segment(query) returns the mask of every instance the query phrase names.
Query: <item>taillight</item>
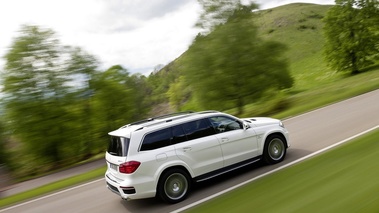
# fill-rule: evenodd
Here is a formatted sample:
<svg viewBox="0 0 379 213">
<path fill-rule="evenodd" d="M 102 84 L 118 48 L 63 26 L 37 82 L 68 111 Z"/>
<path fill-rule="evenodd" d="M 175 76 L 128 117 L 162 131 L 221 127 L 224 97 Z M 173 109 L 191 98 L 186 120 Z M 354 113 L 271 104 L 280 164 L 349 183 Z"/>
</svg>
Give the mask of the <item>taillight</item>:
<svg viewBox="0 0 379 213">
<path fill-rule="evenodd" d="M 135 161 L 129 161 L 119 165 L 119 172 L 121 173 L 130 174 L 136 171 L 140 165 L 142 163 Z"/>
</svg>

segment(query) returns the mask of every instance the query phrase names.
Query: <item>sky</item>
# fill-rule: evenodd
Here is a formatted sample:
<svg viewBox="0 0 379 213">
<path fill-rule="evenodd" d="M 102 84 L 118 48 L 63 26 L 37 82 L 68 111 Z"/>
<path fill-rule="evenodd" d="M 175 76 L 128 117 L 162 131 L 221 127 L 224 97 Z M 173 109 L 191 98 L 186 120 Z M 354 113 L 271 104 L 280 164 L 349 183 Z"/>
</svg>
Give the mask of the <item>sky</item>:
<svg viewBox="0 0 379 213">
<path fill-rule="evenodd" d="M 9 49 L 13 40 L 19 35 L 19 31 L 22 25 L 34 25 L 54 30 L 62 44 L 71 46 L 80 47 L 97 58 L 104 70 L 114 65 L 121 65 L 132 73 L 139 73 L 147 75 L 159 64 L 165 65 L 174 60 L 187 50 L 193 39 L 201 30 L 194 27 L 202 9 L 196 0 L 53 0 L 0 0 L 0 69 L 2 71 L 5 63 L 3 57 Z M 321 4 L 334 4 L 334 0 L 256 0 L 262 10 L 296 2 L 301 2 Z"/>
</svg>

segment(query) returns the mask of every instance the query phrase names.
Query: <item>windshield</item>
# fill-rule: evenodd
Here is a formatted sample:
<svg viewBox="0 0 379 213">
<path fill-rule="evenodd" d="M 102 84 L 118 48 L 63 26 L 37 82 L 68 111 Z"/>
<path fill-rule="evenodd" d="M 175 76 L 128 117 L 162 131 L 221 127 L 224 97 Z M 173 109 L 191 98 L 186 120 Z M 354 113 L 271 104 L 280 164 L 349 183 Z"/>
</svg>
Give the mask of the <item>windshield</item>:
<svg viewBox="0 0 379 213">
<path fill-rule="evenodd" d="M 127 156 L 129 145 L 130 139 L 128 138 L 121 137 L 111 136 L 107 152 L 112 155 L 116 156 L 120 156 L 122 157 Z"/>
</svg>

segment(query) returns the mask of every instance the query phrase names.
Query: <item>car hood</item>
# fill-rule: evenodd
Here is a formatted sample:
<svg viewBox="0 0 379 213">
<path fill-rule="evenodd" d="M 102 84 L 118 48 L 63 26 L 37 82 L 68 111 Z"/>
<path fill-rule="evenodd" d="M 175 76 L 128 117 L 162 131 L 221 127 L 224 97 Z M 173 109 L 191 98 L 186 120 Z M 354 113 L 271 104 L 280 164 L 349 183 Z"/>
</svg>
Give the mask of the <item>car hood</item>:
<svg viewBox="0 0 379 213">
<path fill-rule="evenodd" d="M 270 118 L 266 117 L 253 117 L 249 118 L 243 118 L 242 120 L 246 121 L 251 124 L 252 124 L 257 127 L 262 126 L 275 124 L 279 124 L 280 121 L 277 119 Z"/>
</svg>

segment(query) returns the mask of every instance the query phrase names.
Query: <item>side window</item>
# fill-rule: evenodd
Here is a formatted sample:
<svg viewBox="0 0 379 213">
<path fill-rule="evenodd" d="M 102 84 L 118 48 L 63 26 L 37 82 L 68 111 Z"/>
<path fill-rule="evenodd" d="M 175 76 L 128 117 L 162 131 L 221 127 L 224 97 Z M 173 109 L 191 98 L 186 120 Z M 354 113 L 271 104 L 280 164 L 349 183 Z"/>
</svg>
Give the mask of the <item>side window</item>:
<svg viewBox="0 0 379 213">
<path fill-rule="evenodd" d="M 171 140 L 173 144 L 181 143 L 182 142 L 187 141 L 187 137 L 183 130 L 182 125 L 177 125 L 179 126 L 175 126 L 171 128 L 172 132 L 172 140 Z"/>
<path fill-rule="evenodd" d="M 233 118 L 222 116 L 216 116 L 218 117 L 213 117 L 209 118 L 210 121 L 213 127 L 217 133 L 220 133 L 235 130 L 239 129 L 243 129 L 243 125 L 237 120 Z"/>
<path fill-rule="evenodd" d="M 143 151 L 151 150 L 161 148 L 170 145 L 171 132 L 170 128 L 165 129 L 161 130 L 149 134 L 145 136 L 144 141 L 143 139 L 142 145 L 140 150 Z"/>
<path fill-rule="evenodd" d="M 190 140 L 191 140 L 199 138 L 204 137 L 215 134 L 215 132 L 213 128 L 210 124 L 207 119 L 200 119 L 202 120 L 198 120 L 186 123 L 182 125 L 183 128 L 189 141 Z"/>
</svg>

